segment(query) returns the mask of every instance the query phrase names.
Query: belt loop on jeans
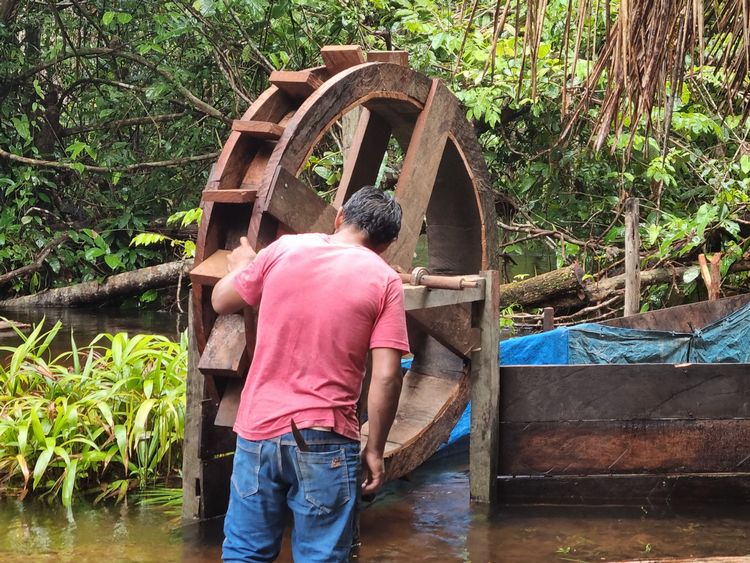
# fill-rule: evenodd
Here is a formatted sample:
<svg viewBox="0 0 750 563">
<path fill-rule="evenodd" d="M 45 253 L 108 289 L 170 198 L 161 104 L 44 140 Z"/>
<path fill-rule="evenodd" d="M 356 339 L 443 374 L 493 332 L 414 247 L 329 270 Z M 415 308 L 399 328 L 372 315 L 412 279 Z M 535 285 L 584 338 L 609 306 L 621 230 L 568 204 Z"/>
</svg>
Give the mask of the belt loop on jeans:
<svg viewBox="0 0 750 563">
<path fill-rule="evenodd" d="M 303 437 L 300 431 L 293 420 L 291 420 L 291 430 L 296 443 L 299 450 L 303 452 L 308 452 L 310 450 Z"/>
</svg>

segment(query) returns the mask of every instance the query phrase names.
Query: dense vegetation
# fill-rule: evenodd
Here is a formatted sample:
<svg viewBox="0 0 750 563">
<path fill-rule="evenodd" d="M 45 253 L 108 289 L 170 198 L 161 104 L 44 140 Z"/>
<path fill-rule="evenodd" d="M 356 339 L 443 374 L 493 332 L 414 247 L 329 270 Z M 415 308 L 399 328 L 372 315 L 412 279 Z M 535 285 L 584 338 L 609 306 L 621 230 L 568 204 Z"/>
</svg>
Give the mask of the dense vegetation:
<svg viewBox="0 0 750 563">
<path fill-rule="evenodd" d="M 746 67 L 732 61 L 745 59 L 741 17 L 731 2 L 712 3 L 698 22 L 692 9 L 703 4 L 684 0 L 628 2 L 628 12 L 620 15 L 620 2 L 573 0 L 357 0 L 337 3 L 324 0 L 213 0 L 146 2 L 72 0 L 64 3 L 0 0 L 0 267 L 5 273 L 36 261 L 40 267 L 6 281 L 5 293 L 24 292 L 134 268 L 165 259 L 173 247 L 131 246 L 129 241 L 140 232 L 163 228 L 162 218 L 196 206 L 210 165 L 227 134 L 229 124 L 266 86 L 270 70 L 318 65 L 320 45 L 355 42 L 366 48 L 408 50 L 412 67 L 444 79 L 464 104 L 484 147 L 494 187 L 505 195 L 502 249 L 506 256 L 547 248 L 561 264 L 579 259 L 594 277 L 617 272 L 622 244 L 622 206 L 627 195 L 641 197 L 644 266 L 693 261 L 700 250 L 724 250 L 723 271 L 744 255 L 750 160 L 742 94 L 747 85 Z M 315 161 L 314 172 L 334 184 L 341 157 L 334 147 Z M 616 37 L 636 37 L 647 29 L 648 41 L 629 50 Z M 664 301 L 669 285 L 651 288 L 654 305 Z M 693 269 L 686 289 L 697 286 Z M 746 284 L 741 276 L 725 286 Z"/>
<path fill-rule="evenodd" d="M 59 321 L 45 332 L 43 324 L 36 325 L 27 336 L 17 330 L 21 345 L 0 347 L 0 494 L 17 493 L 22 499 L 31 491 L 42 497 L 59 498 L 69 507 L 75 494 L 88 493 L 96 500 L 112 497 L 122 499 L 133 489 L 166 484 L 180 469 L 185 423 L 185 382 L 187 363 L 186 336 L 178 344 L 162 336 L 142 335 L 131 337 L 124 333 L 99 335 L 90 344 L 79 348 L 71 334 L 68 352 L 55 356 L 50 353 L 51 344 L 64 338 Z"/>
</svg>

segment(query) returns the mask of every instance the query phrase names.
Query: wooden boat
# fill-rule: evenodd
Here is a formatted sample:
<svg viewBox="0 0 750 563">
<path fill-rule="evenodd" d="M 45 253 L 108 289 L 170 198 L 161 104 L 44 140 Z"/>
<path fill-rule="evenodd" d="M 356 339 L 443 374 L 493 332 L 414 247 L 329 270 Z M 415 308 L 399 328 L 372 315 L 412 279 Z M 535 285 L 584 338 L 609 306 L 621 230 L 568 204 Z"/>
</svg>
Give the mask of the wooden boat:
<svg viewBox="0 0 750 563">
<path fill-rule="evenodd" d="M 644 504 L 706 502 L 747 502 L 750 498 L 750 364 L 727 363 L 685 364 L 646 364 L 501 366 L 500 449 L 498 453 L 499 500 L 504 503 Z M 750 302 L 750 294 L 715 301 L 690 304 L 602 323 L 618 327 L 692 333 L 728 315 Z"/>
<path fill-rule="evenodd" d="M 205 494 L 201 494 L 201 515 L 206 518 L 222 512 L 225 506 L 229 467 L 234 446 L 229 428 L 234 421 L 240 393 L 254 347 L 255 317 L 250 308 L 241 315 L 216 316 L 210 304 L 211 287 L 226 273 L 226 255 L 246 235 L 257 251 L 285 233 L 332 232 L 335 212 L 358 188 L 375 182 L 390 141 L 396 142 L 405 156 L 395 192 L 404 212 L 400 237 L 383 258 L 402 271 L 410 272 L 420 234 L 425 230 L 429 271 L 438 274 L 473 274 L 493 267 L 495 232 L 494 202 L 484 161 L 473 130 L 454 95 L 438 80 L 432 80 L 408 67 L 406 52 L 362 52 L 357 46 L 329 46 L 321 50 L 324 66 L 297 72 L 280 71 L 270 74 L 271 85 L 232 127 L 232 131 L 212 172 L 202 198 L 203 214 L 193 272 L 192 321 L 200 375 L 196 400 L 200 402 L 200 428 L 189 430 L 198 436 L 201 467 L 196 479 Z M 461 304 L 422 309 L 416 304 L 407 314 L 414 363 L 405 377 L 399 409 L 386 446 L 386 466 L 389 479 L 406 474 L 428 458 L 447 437 L 469 399 L 468 357 L 477 342 L 469 308 Z M 300 179 L 315 146 L 334 125 L 353 110 L 359 111 L 358 122 L 341 180 L 330 204 Z"/>
</svg>

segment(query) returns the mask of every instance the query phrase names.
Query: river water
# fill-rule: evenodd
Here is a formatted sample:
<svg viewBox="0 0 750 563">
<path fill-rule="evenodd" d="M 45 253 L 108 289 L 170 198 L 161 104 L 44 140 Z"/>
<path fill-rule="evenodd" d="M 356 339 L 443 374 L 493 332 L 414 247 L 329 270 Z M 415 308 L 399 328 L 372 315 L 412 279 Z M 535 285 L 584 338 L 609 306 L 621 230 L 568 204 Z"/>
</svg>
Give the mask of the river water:
<svg viewBox="0 0 750 563">
<path fill-rule="evenodd" d="M 636 507 L 616 510 L 573 507 L 501 509 L 491 515 L 469 503 L 468 466 L 468 442 L 464 440 L 439 453 L 407 479 L 389 483 L 374 501 L 364 508 L 361 519 L 362 543 L 356 561 L 464 561 L 479 562 L 612 561 L 674 557 L 750 556 L 750 511 L 715 508 L 678 512 L 662 507 Z M 57 504 L 26 500 L 0 499 L 0 562 L 161 562 L 182 561 L 194 563 L 220 560 L 221 521 L 187 525 L 167 509 L 128 504 L 96 506 L 78 502 L 69 512 Z M 85 344 L 96 332 L 139 331 L 176 335 L 181 325 L 175 315 L 163 313 L 125 313 L 121 311 L 52 311 L 40 312 L 2 311 L 4 315 L 26 322 L 35 322 L 45 313 L 48 319 L 61 318 L 66 328 L 74 328 L 78 344 Z M 280 561 L 290 561 L 287 535 Z"/>
</svg>

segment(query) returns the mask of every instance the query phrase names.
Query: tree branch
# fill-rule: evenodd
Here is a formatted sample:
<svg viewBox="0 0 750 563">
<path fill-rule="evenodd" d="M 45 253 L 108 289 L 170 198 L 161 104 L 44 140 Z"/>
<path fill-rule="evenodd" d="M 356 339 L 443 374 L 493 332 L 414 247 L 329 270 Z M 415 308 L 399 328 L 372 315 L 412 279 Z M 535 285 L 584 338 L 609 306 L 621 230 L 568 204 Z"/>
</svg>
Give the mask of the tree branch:
<svg viewBox="0 0 750 563">
<path fill-rule="evenodd" d="M 73 128 L 66 128 L 62 131 L 62 135 L 67 136 L 74 135 L 95 130 L 104 129 L 114 129 L 127 126 L 156 123 L 174 120 L 178 119 L 186 115 L 186 112 L 166 114 L 151 116 L 146 116 L 134 118 L 130 118 L 90 125 L 86 125 Z"/>
<path fill-rule="evenodd" d="M 169 160 L 138 163 L 128 165 L 107 167 L 87 165 L 80 163 L 74 163 L 44 160 L 25 157 L 8 152 L 0 148 L 0 156 L 8 160 L 38 167 L 79 171 L 82 166 L 84 170 L 91 172 L 103 173 L 120 172 L 130 172 L 148 169 L 152 169 L 172 167 L 190 163 L 216 159 L 220 153 L 215 152 L 185 157 Z"/>
<path fill-rule="evenodd" d="M 49 241 L 41 250 L 32 263 L 0 275 L 0 287 L 13 280 L 33 273 L 41 269 L 44 261 L 53 250 L 69 238 L 69 234 L 62 234 Z"/>
</svg>

